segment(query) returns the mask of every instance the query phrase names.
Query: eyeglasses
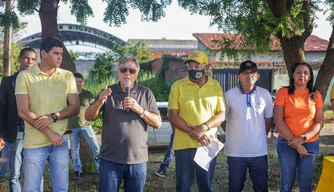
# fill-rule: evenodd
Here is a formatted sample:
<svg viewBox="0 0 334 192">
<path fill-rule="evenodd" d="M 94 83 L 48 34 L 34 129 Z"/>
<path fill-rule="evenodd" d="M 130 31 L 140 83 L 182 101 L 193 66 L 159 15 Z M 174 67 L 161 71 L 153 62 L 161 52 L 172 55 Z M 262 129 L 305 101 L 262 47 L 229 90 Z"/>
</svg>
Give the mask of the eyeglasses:
<svg viewBox="0 0 334 192">
<path fill-rule="evenodd" d="M 119 69 L 121 73 L 126 73 L 128 70 L 130 73 L 131 74 L 135 74 L 137 70 L 132 68 L 131 68 L 121 67 L 123 68 L 119 68 Z"/>
</svg>

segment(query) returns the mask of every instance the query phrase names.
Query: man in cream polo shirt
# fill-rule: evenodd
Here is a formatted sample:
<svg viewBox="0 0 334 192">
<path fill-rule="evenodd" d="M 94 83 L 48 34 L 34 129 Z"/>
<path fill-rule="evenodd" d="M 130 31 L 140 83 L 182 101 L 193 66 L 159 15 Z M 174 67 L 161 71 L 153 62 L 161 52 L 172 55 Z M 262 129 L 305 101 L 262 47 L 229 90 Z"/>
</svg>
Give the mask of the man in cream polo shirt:
<svg viewBox="0 0 334 192">
<path fill-rule="evenodd" d="M 241 192 L 243 189 L 247 171 L 248 168 L 252 182 L 254 191 L 259 192 L 268 191 L 267 156 L 267 135 L 272 123 L 273 111 L 273 107 L 271 94 L 267 90 L 255 85 L 260 76 L 257 66 L 254 62 L 248 60 L 241 63 L 238 77 L 240 81 L 240 85 L 227 91 L 225 95 L 226 103 L 226 128 L 222 126 L 226 134 L 226 140 L 224 150 L 224 152 L 228 157 L 229 187 L 229 192 Z"/>
<path fill-rule="evenodd" d="M 23 192 L 34 191 L 39 191 L 45 164 L 47 160 L 50 170 L 53 191 L 62 192 L 68 191 L 69 169 L 69 157 L 67 136 L 62 135 L 66 132 L 68 118 L 79 113 L 79 103 L 75 79 L 73 73 L 59 68 L 61 64 L 64 44 L 58 38 L 52 37 L 47 37 L 42 42 L 40 51 L 41 57 L 41 63 L 32 68 L 22 72 L 18 76 L 16 82 L 16 89 L 15 91 L 19 116 L 25 121 L 24 156 L 24 185 Z"/>
</svg>

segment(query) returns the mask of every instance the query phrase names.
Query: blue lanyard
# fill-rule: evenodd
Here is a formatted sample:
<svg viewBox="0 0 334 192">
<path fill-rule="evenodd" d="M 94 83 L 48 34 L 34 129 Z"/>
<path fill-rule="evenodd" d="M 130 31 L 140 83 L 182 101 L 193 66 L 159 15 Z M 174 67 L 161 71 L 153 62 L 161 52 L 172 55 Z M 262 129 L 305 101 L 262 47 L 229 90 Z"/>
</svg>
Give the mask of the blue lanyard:
<svg viewBox="0 0 334 192">
<path fill-rule="evenodd" d="M 253 90 L 250 91 L 252 92 L 245 92 L 242 87 L 243 86 L 239 85 L 239 90 L 240 90 L 242 94 L 246 94 L 246 98 L 247 102 L 246 100 L 247 103 L 247 107 L 250 107 L 248 108 L 252 107 L 251 102 L 251 95 L 255 90 L 256 92 L 256 86 L 254 86 Z"/>
</svg>

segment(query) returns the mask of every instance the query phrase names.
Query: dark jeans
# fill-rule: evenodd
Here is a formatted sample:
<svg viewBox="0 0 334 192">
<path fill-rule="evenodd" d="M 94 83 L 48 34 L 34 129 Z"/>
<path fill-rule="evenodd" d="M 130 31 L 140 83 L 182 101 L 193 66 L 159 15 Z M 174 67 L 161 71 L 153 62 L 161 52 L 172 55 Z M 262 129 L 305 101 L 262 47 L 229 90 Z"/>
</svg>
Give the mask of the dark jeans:
<svg viewBox="0 0 334 192">
<path fill-rule="evenodd" d="M 174 155 L 174 151 L 172 147 L 173 147 L 174 133 L 175 132 L 173 132 L 170 137 L 170 142 L 162 163 L 160 166 L 160 171 L 164 172 L 166 173 L 169 166 L 172 160 Z"/>
<path fill-rule="evenodd" d="M 116 192 L 120 191 L 120 187 L 123 179 L 124 179 L 124 192 L 143 192 L 146 180 L 147 165 L 146 163 L 136 164 L 122 164 L 104 160 L 100 158 L 99 177 L 99 192 Z"/>
<path fill-rule="evenodd" d="M 298 152 L 294 149 L 289 147 L 287 141 L 283 138 L 279 136 L 278 139 L 277 150 L 280 163 L 281 174 L 281 178 L 280 191 L 283 192 L 291 192 L 295 181 L 296 171 L 298 166 L 298 171 L 299 191 L 304 192 L 312 192 L 312 179 L 315 166 L 316 162 L 317 155 L 319 151 L 319 141 L 311 142 L 302 144 L 308 152 L 311 152 L 315 154 L 314 156 L 305 156 L 301 158 Z"/>
<path fill-rule="evenodd" d="M 247 158 L 248 157 L 228 157 L 228 162 L 229 180 L 228 185 L 229 183 L 229 192 L 240 192 L 242 191 L 244 187 L 244 183 L 246 179 L 247 167 L 249 170 L 249 174 L 252 181 L 253 189 L 256 192 L 263 192 L 268 191 L 268 174 L 267 155 L 264 156 Z"/>
<path fill-rule="evenodd" d="M 211 192 L 212 182 L 213 180 L 214 170 L 216 163 L 216 157 L 212 160 L 210 164 L 209 171 L 204 170 L 204 169 L 199 166 L 194 162 L 194 158 L 197 148 L 192 148 L 190 149 L 176 150 L 175 153 L 176 180 L 176 191 L 179 192 L 189 192 L 191 188 L 195 176 L 196 174 L 196 178 L 199 192 Z"/>
</svg>

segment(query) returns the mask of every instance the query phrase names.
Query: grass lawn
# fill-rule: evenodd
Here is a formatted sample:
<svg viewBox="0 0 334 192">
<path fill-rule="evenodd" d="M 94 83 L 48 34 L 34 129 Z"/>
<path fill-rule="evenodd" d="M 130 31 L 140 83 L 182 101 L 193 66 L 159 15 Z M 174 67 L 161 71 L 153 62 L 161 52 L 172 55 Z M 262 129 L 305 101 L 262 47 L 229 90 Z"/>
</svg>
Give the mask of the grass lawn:
<svg viewBox="0 0 334 192">
<path fill-rule="evenodd" d="M 169 169 L 168 176 L 165 178 L 159 178 L 154 175 L 155 171 L 157 171 L 162 160 L 163 160 L 164 150 L 151 150 L 149 156 L 148 168 L 147 175 L 147 181 L 144 192 L 175 192 L 175 170 L 174 159 L 172 162 Z M 228 181 L 228 173 L 226 159 L 226 157 L 221 151 L 218 156 L 217 161 L 214 178 L 213 187 L 213 192 L 218 192 L 227 191 Z M 96 173 L 84 173 L 83 177 L 78 181 L 72 180 L 73 176 L 73 172 L 71 170 L 70 177 L 70 191 L 77 192 L 86 192 L 97 191 L 98 181 L 98 177 Z M 279 163 L 276 151 L 271 148 L 268 156 L 268 160 L 269 186 L 269 191 L 279 191 L 280 171 L 279 167 Z M 44 186 L 44 191 L 52 192 L 50 181 L 49 172 L 45 170 L 44 177 L 45 181 Z M 321 172 L 322 154 L 318 158 L 317 167 L 314 178 L 314 183 L 318 182 Z M 244 189 L 245 192 L 252 191 L 252 186 L 249 177 L 248 175 L 247 178 Z M 0 191 L 9 191 L 7 181 L 2 180 L 0 184 Z M 197 191 L 196 181 L 195 180 L 191 191 Z M 297 187 L 295 187 L 295 191 L 299 191 Z M 23 184 L 23 177 L 21 182 Z M 334 141 L 330 144 L 333 145 Z"/>
<path fill-rule="evenodd" d="M 175 170 L 174 159 L 172 162 L 168 174 L 167 178 L 160 178 L 155 176 L 154 174 L 159 168 L 160 163 L 163 160 L 164 150 L 151 150 L 149 156 L 148 168 L 147 175 L 147 181 L 144 192 L 160 192 L 164 191 L 169 192 L 175 192 Z M 213 191 L 227 191 L 228 174 L 227 169 L 226 157 L 222 152 L 218 155 L 214 178 Z M 70 180 L 70 191 L 80 192 L 84 192 L 97 191 L 98 182 L 98 178 L 96 174 L 92 173 L 87 173 L 78 181 Z M 269 185 L 271 191 L 277 191 L 277 187 L 279 182 L 279 164 L 276 153 L 270 153 L 268 157 L 269 174 L 270 176 Z M 44 190 L 52 192 L 50 181 L 49 172 L 45 170 L 44 179 L 45 177 Z M 3 180 L 0 184 L 0 191 L 8 191 L 8 182 Z M 251 183 L 248 177 L 245 186 L 245 191 L 251 191 Z M 194 184 L 191 191 L 197 191 L 197 187 L 194 180 Z M 71 172 L 70 178 L 73 178 L 73 172 Z"/>
<path fill-rule="evenodd" d="M 144 192 L 175 192 L 175 170 L 174 159 L 172 162 L 169 169 L 168 176 L 164 178 L 155 177 L 154 173 L 159 169 L 159 166 L 164 157 L 165 149 L 154 149 L 149 151 L 149 158 L 147 174 L 147 180 Z M 322 136 L 320 138 L 320 153 L 318 157 L 314 178 L 314 186 L 318 183 L 321 174 L 322 166 L 322 159 L 324 155 L 334 155 L 334 120 L 332 111 L 326 110 L 325 115 L 326 123 L 322 132 Z M 269 191 L 279 191 L 280 174 L 279 163 L 276 151 L 276 138 L 268 138 L 268 150 L 269 148 L 268 161 L 269 187 Z M 213 192 L 222 192 L 227 191 L 228 181 L 228 172 L 226 160 L 226 157 L 221 151 L 218 155 L 214 178 L 213 187 Z M 78 181 L 72 180 L 73 176 L 72 170 L 70 173 L 70 192 L 86 192 L 97 191 L 98 181 L 98 175 L 95 173 L 84 173 L 83 177 Z M 48 169 L 45 169 L 44 178 L 44 191 L 52 191 Z M 243 192 L 253 191 L 249 177 L 248 175 Z M 0 185 L 0 191 L 9 191 L 7 180 L 1 180 Z M 196 181 L 195 180 L 191 191 L 197 191 Z M 299 191 L 296 183 L 295 187 L 295 191 Z M 23 178 L 21 178 L 21 182 L 23 185 Z"/>
</svg>

